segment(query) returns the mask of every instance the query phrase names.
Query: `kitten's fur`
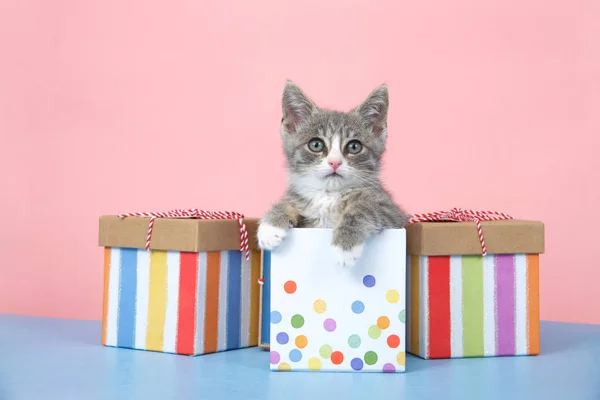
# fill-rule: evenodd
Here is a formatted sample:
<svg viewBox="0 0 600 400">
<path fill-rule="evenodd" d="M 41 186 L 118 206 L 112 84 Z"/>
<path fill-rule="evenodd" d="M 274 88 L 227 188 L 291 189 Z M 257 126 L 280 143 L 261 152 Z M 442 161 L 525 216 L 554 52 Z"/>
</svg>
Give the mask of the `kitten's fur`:
<svg viewBox="0 0 600 400">
<path fill-rule="evenodd" d="M 292 82 L 288 81 L 284 90 L 282 102 L 283 114 L 281 132 L 289 173 L 289 186 L 281 201 L 273 205 L 261 220 L 257 234 L 260 247 L 269 250 L 278 246 L 284 238 L 290 226 L 298 227 L 333 228 L 332 244 L 338 264 L 346 266 L 353 265 L 362 253 L 364 243 L 369 237 L 389 228 L 403 228 L 407 221 L 406 214 L 395 204 L 390 195 L 382 186 L 379 179 L 381 157 L 384 152 L 387 133 L 388 91 L 385 85 L 376 88 L 362 104 L 347 113 L 325 110 L 318 107 Z M 348 142 L 358 140 L 362 145 L 362 150 L 355 154 L 348 152 Z M 316 153 L 310 149 L 312 139 L 320 139 L 324 145 L 322 151 Z M 332 164 L 340 163 L 336 175 L 330 175 L 334 170 Z"/>
</svg>

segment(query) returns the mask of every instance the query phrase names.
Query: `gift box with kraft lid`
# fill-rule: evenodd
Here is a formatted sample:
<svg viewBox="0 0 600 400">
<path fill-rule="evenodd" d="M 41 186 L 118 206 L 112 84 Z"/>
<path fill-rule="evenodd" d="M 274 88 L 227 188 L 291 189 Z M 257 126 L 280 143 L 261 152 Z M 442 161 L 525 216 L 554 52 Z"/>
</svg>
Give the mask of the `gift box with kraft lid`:
<svg viewBox="0 0 600 400">
<path fill-rule="evenodd" d="M 102 344 L 108 346 L 189 355 L 198 355 L 248 347 L 257 346 L 259 311 L 259 280 L 261 265 L 261 254 L 255 239 L 258 219 L 245 218 L 240 214 L 228 213 L 188 212 L 126 214 L 119 216 L 101 216 L 99 222 L 99 245 L 104 248 L 104 280 Z M 135 215 L 156 216 L 160 218 L 149 218 Z"/>
<path fill-rule="evenodd" d="M 540 354 L 539 279 L 539 259 L 544 250 L 544 224 L 538 221 L 516 220 L 509 216 L 454 210 L 448 216 L 429 218 L 414 218 L 407 227 L 407 268 L 408 278 L 407 293 L 408 311 L 407 330 L 408 352 L 426 359 L 528 355 Z"/>
</svg>

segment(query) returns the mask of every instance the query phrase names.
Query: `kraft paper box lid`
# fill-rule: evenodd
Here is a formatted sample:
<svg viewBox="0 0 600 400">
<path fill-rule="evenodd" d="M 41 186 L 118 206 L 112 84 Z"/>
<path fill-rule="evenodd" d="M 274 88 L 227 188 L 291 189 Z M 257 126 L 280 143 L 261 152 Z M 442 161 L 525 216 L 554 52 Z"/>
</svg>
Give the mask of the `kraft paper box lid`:
<svg viewBox="0 0 600 400">
<path fill-rule="evenodd" d="M 225 250 L 240 250 L 240 227 L 237 221 L 232 219 L 216 220 L 208 220 L 184 218 L 156 218 L 150 243 L 150 250 L 167 250 L 189 252 L 218 251 Z M 116 247 L 144 249 L 149 223 L 149 218 L 137 217 L 101 216 L 99 220 L 99 247 Z M 250 249 L 258 249 L 256 235 L 259 219 L 255 218 L 244 218 L 243 220 L 246 225 Z"/>
<path fill-rule="evenodd" d="M 481 255 L 481 247 L 475 222 L 423 222 L 406 225 L 407 237 L 407 253 L 414 255 L 425 256 L 452 255 Z M 482 221 L 481 225 L 488 254 L 541 254 L 545 251 L 544 224 L 538 221 L 514 220 L 502 220 L 500 221 Z"/>
</svg>

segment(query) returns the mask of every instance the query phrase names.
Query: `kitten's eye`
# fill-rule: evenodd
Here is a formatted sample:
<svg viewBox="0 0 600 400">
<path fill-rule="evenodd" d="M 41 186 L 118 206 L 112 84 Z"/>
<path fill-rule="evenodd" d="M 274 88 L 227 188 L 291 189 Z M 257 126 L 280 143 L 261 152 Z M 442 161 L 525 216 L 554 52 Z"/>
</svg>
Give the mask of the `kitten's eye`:
<svg viewBox="0 0 600 400">
<path fill-rule="evenodd" d="M 360 153 L 362 149 L 362 145 L 359 141 L 355 140 L 353 140 L 348 143 L 346 147 L 348 153 L 355 154 L 356 154 Z"/>
<path fill-rule="evenodd" d="M 323 151 L 324 147 L 324 144 L 322 140 L 318 139 L 311 139 L 309 142 L 308 146 L 311 151 L 315 152 L 319 152 Z"/>
</svg>

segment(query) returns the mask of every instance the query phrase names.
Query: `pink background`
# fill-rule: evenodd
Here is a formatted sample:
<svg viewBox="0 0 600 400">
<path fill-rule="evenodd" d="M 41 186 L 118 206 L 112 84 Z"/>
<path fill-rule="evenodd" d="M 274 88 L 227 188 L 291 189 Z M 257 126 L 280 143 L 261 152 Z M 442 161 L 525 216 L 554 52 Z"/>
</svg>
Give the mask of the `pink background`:
<svg viewBox="0 0 600 400">
<path fill-rule="evenodd" d="M 378 83 L 387 82 L 390 88 L 389 150 L 384 178 L 400 203 L 413 213 L 454 207 L 492 209 L 547 223 L 547 254 L 542 257 L 542 315 L 543 319 L 600 323 L 600 267 L 596 253 L 600 195 L 600 3 L 596 0 L 473 0 L 441 1 L 308 0 L 205 1 L 59 0 L 1 0 L 0 5 L 0 114 L 2 190 L 0 312 L 88 319 L 101 318 L 102 254 L 97 245 L 97 218 L 100 214 L 178 208 L 234 209 L 256 217 L 283 191 L 285 179 L 279 139 L 280 96 L 286 78 L 292 78 L 321 105 L 345 110 L 359 103 Z"/>
</svg>

